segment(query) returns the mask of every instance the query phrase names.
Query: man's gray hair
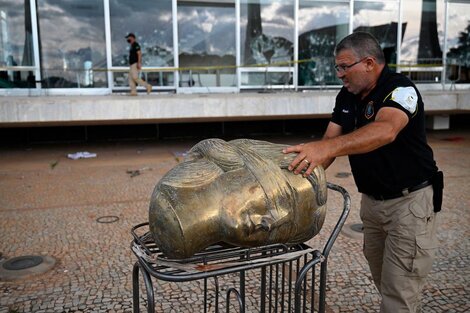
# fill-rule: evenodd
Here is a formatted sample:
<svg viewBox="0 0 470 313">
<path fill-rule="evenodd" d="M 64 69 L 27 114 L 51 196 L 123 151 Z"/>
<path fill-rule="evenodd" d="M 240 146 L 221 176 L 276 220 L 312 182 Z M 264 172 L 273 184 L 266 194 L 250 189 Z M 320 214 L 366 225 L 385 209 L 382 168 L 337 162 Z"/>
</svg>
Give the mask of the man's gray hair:
<svg viewBox="0 0 470 313">
<path fill-rule="evenodd" d="M 351 34 L 342 39 L 337 45 L 335 49 L 335 56 L 339 53 L 344 50 L 351 50 L 357 57 L 361 59 L 370 56 L 374 57 L 379 64 L 385 64 L 385 58 L 382 50 L 379 43 L 375 37 L 371 34 L 367 32 L 358 31 Z"/>
</svg>

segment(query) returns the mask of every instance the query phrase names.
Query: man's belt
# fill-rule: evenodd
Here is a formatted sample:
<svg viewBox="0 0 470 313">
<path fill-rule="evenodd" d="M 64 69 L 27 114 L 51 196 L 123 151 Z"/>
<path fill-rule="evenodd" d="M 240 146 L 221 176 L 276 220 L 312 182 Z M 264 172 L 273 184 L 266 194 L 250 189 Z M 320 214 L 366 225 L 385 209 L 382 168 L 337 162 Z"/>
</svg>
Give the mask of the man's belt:
<svg viewBox="0 0 470 313">
<path fill-rule="evenodd" d="M 376 200 L 389 200 L 399 198 L 407 195 L 412 192 L 417 191 L 431 185 L 433 183 L 429 180 L 427 180 L 417 185 L 407 188 L 406 188 L 399 192 L 390 194 L 378 194 L 374 195 L 368 194 L 368 195 Z"/>
</svg>

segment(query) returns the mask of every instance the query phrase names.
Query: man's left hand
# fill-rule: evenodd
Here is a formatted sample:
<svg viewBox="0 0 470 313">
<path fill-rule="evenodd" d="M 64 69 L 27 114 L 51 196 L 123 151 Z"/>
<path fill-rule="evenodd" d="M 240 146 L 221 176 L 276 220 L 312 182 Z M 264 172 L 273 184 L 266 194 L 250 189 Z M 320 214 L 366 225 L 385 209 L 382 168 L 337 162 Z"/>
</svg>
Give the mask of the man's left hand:
<svg viewBox="0 0 470 313">
<path fill-rule="evenodd" d="M 304 175 L 305 177 L 311 174 L 314 168 L 319 165 L 322 165 L 327 162 L 331 158 L 328 153 L 329 150 L 328 145 L 328 141 L 322 140 L 289 147 L 283 150 L 283 153 L 299 153 L 296 157 L 291 163 L 288 168 L 288 169 L 296 174 L 298 174 L 305 170 Z"/>
</svg>

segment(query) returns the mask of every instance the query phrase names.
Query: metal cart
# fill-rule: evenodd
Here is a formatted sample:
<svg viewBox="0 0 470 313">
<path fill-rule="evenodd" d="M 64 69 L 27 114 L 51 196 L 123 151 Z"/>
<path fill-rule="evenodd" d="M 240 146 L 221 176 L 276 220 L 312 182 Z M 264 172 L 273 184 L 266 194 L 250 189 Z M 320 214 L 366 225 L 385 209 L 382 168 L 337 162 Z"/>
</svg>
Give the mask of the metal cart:
<svg viewBox="0 0 470 313">
<path fill-rule="evenodd" d="M 131 231 L 134 238 L 130 247 L 138 259 L 133 268 L 133 312 L 140 312 L 140 289 L 139 272 L 141 272 L 146 292 L 146 304 L 148 312 L 156 312 L 155 292 L 152 277 L 163 283 L 173 283 L 177 285 L 168 292 L 164 293 L 158 298 L 159 310 L 166 312 L 218 312 L 222 311 L 245 312 L 325 312 L 327 261 L 329 253 L 345 222 L 350 210 L 350 197 L 346 190 L 340 186 L 328 183 L 328 188 L 341 193 L 344 201 L 343 210 L 324 247 L 322 252 L 304 244 L 287 245 L 277 244 L 252 248 L 228 247 L 214 245 L 188 259 L 172 260 L 165 257 L 157 247 L 148 230 L 148 222 L 133 227 Z M 191 297 L 184 307 L 183 301 L 178 298 Z M 186 287 L 190 283 L 197 284 L 190 288 Z M 174 307 L 181 304 L 181 308 Z"/>
</svg>

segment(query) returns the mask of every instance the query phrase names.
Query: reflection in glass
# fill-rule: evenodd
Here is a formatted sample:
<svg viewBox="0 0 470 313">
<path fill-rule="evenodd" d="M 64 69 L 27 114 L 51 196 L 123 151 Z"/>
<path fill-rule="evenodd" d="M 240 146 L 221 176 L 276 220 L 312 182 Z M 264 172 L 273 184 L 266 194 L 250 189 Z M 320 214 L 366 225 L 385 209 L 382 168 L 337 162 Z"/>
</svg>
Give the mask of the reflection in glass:
<svg viewBox="0 0 470 313">
<path fill-rule="evenodd" d="M 46 88 L 76 88 L 107 87 L 105 41 L 103 0 L 95 0 L 79 1 L 73 0 L 38 0 L 38 18 L 41 47 L 41 54 L 42 86 Z M 104 69 L 97 72 L 96 69 Z"/>
<path fill-rule="evenodd" d="M 438 34 L 437 27 L 436 4 L 436 0 L 423 0 L 422 6 L 421 17 L 421 22 L 419 42 L 418 51 L 418 64 L 420 60 L 433 59 L 441 59 L 442 55 L 442 51 L 439 44 Z"/>
<path fill-rule="evenodd" d="M 333 1 L 323 2 L 308 0 L 301 0 L 299 10 L 299 75 L 298 82 L 299 86 L 324 85 L 339 85 L 340 81 L 337 79 L 334 67 L 334 49 L 337 43 L 348 34 L 349 4 L 345 2 L 337 2 Z M 312 60 L 305 62 L 303 60 Z"/>
<path fill-rule="evenodd" d="M 450 82 L 463 83 L 470 83 L 470 3 L 466 4 L 462 3 L 449 3 L 449 7 L 448 14 L 449 14 L 447 30 L 447 43 L 448 49 L 446 57 L 447 59 L 447 78 Z"/>
<path fill-rule="evenodd" d="M 404 66 L 401 69 L 403 73 L 407 75 L 414 81 L 418 83 L 432 83 L 440 81 L 442 74 L 442 55 L 441 48 L 443 44 L 444 34 L 444 0 L 409 0 L 407 1 L 402 1 L 403 11 L 403 22 L 407 24 L 407 28 L 404 34 L 401 52 L 401 62 Z"/>
<path fill-rule="evenodd" d="M 111 46 L 113 66 L 128 67 L 129 45 L 124 37 L 129 33 L 135 33 L 137 42 L 140 44 L 142 51 L 142 67 L 174 67 L 173 38 L 172 7 L 172 0 L 161 0 L 157 1 L 151 0 L 115 0 L 110 2 Z M 154 86 L 173 86 L 173 73 L 169 74 L 166 72 L 144 72 L 149 83 Z M 115 87 L 128 87 L 127 73 L 113 72 L 113 83 Z"/>
<path fill-rule="evenodd" d="M 414 64 L 423 63 L 424 60 L 419 60 L 419 50 L 423 51 L 427 49 L 419 48 L 431 40 L 426 40 L 426 36 L 430 36 L 431 29 L 427 29 L 426 23 L 423 23 L 422 20 L 434 20 L 433 23 L 437 24 L 437 28 L 433 27 L 437 33 L 439 42 L 433 42 L 434 46 L 443 44 L 444 31 L 443 27 L 444 23 L 444 0 L 431 0 L 432 4 L 427 0 L 409 0 L 405 1 L 402 1 L 403 11 L 403 22 L 407 24 L 407 28 L 404 34 L 401 52 L 401 60 L 406 63 Z M 434 54 L 432 55 L 440 60 L 442 56 Z M 440 47 L 434 47 L 433 50 L 440 50 Z M 430 17 L 434 14 L 434 18 Z M 426 27 L 423 29 L 423 25 Z"/>
<path fill-rule="evenodd" d="M 366 31 L 372 33 L 378 40 L 384 53 L 387 64 L 395 65 L 397 60 L 397 40 L 398 22 L 399 14 L 397 1 L 356 1 L 354 5 L 354 12 L 353 27 L 354 31 Z M 406 23 L 402 25 L 402 34 L 404 34 L 406 30 Z"/>
<path fill-rule="evenodd" d="M 110 14 L 112 54 L 112 62 L 113 66 L 128 66 L 128 57 L 129 45 L 124 37 L 129 33 L 135 33 L 137 42 L 141 45 L 143 58 L 142 62 L 143 67 L 170 67 L 174 66 L 173 47 L 172 6 L 172 0 L 161 0 L 157 1 L 151 0 L 115 0 L 110 2 Z"/>
<path fill-rule="evenodd" d="M 14 67 L 21 66 L 34 66 L 34 59 L 30 5 L 30 0 L 4 0 L 0 9 L 0 68 L 5 68 L 0 71 L 0 88 L 35 88 L 35 77 L 33 71 L 25 71 L 15 70 Z"/>
<path fill-rule="evenodd" d="M 186 69 L 180 72 L 180 81 L 175 83 L 175 73 L 164 69 L 143 73 L 153 86 L 209 87 L 218 86 L 236 86 L 236 31 L 240 32 L 241 87 L 258 88 L 262 86 L 292 86 L 294 52 L 294 4 L 299 2 L 298 21 L 298 82 L 299 86 L 339 85 L 333 67 L 333 48 L 348 32 L 350 4 L 354 2 L 353 31 L 363 30 L 371 32 L 379 39 L 389 64 L 397 63 L 397 39 L 399 8 L 401 3 L 403 13 L 402 40 L 400 55 L 401 70 L 416 82 L 439 82 L 443 68 L 441 52 L 444 48 L 445 4 L 449 5 L 446 60 L 447 82 L 470 82 L 470 54 L 468 45 L 470 2 L 460 0 L 240 0 L 240 29 L 236 29 L 235 0 L 177 0 L 178 9 L 179 55 L 174 56 L 172 0 L 0 0 L 0 88 L 36 88 L 35 68 L 41 66 L 42 76 L 42 88 L 63 88 L 108 87 L 106 71 L 106 46 L 104 20 L 104 3 L 110 3 L 111 59 L 112 67 L 127 67 L 129 46 L 123 37 L 130 32 L 135 33 L 142 48 L 144 67 L 170 68 L 175 66 L 175 57 L 179 57 L 179 65 Z M 37 4 L 39 35 L 39 47 L 33 41 L 30 2 Z M 127 87 L 127 72 L 114 72 L 113 87 Z M 40 52 L 41 64 L 35 64 L 34 53 L 39 48 Z M 194 68 L 213 66 L 210 70 Z"/>
<path fill-rule="evenodd" d="M 248 86 L 256 88 L 268 87 L 272 87 L 273 85 L 280 86 L 284 88 L 288 89 L 292 83 L 292 73 L 291 69 L 284 69 L 279 66 L 276 70 L 266 71 L 243 71 L 241 75 L 241 86 Z M 258 85 L 252 85 L 257 82 L 263 82 Z"/>
<path fill-rule="evenodd" d="M 293 59 L 294 25 L 294 0 L 242 0 L 240 10 L 240 23 L 241 27 L 240 31 L 241 45 L 241 63 L 248 66 L 253 65 L 288 66 Z M 261 75 L 249 75 L 248 85 L 263 85 L 269 83 L 260 79 Z M 281 75 L 278 84 L 285 85 L 285 79 Z"/>
<path fill-rule="evenodd" d="M 235 68 L 236 62 L 236 50 L 235 27 L 236 23 L 235 12 L 235 1 L 206 1 L 180 1 L 178 7 L 178 13 L 179 63 L 180 67 L 184 69 L 180 73 L 180 87 L 195 87 L 236 86 Z M 214 67 L 210 70 L 204 69 L 196 69 L 193 67 L 209 67 Z"/>
</svg>

